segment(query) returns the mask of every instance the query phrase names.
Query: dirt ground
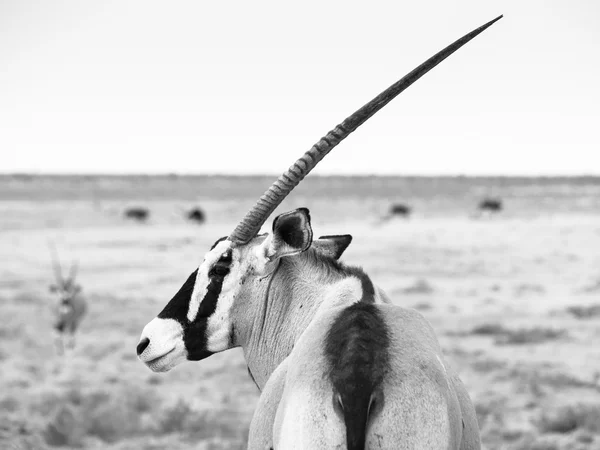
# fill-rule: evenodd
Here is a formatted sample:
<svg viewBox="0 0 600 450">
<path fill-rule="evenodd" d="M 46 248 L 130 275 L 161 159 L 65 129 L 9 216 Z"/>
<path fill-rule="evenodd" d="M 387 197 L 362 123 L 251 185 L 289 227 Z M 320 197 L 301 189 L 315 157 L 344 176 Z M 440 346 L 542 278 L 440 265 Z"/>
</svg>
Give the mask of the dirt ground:
<svg viewBox="0 0 600 450">
<path fill-rule="evenodd" d="M 245 449 L 246 435 L 258 393 L 248 376 L 241 352 L 237 348 L 196 363 L 186 363 L 165 374 L 154 374 L 136 359 L 135 348 L 143 326 L 162 309 L 217 238 L 227 234 L 235 223 L 229 216 L 200 226 L 173 218 L 173 206 L 163 200 L 144 203 L 164 218 L 141 224 L 124 220 L 119 213 L 122 204 L 99 204 L 86 199 L 75 202 L 4 200 L 0 204 L 4 226 L 0 232 L 0 443 L 2 449 L 43 449 L 57 447 L 96 449 Z M 485 449 L 600 449 L 600 215 L 575 213 L 527 217 L 512 216 L 474 219 L 467 214 L 441 217 L 417 216 L 409 220 L 395 219 L 383 223 L 369 218 L 332 218 L 311 214 L 315 235 L 349 233 L 355 238 L 342 260 L 349 265 L 361 265 L 398 305 L 417 309 L 431 322 L 444 349 L 446 360 L 458 371 L 475 404 Z M 74 258 L 81 263 L 79 278 L 90 310 L 82 323 L 75 350 L 61 358 L 54 353 L 49 285 L 52 281 L 48 242 L 55 242 L 65 265 Z"/>
</svg>

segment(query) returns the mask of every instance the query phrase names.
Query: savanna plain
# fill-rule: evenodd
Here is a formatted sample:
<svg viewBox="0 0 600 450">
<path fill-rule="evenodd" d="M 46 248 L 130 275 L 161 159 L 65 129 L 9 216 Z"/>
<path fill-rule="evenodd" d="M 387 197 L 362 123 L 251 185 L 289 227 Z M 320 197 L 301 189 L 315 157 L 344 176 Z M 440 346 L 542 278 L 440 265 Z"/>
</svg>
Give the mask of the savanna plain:
<svg viewBox="0 0 600 450">
<path fill-rule="evenodd" d="M 164 374 L 153 373 L 137 360 L 135 349 L 143 326 L 156 316 L 200 262 L 215 240 L 227 234 L 272 181 L 272 177 L 130 176 L 50 176 L 8 175 L 0 177 L 0 449 L 18 450 L 64 448 L 124 450 L 135 449 L 245 449 L 249 424 L 259 394 L 247 373 L 241 350 L 234 349 L 198 362 L 187 362 Z M 362 266 L 377 285 L 384 289 L 397 305 L 419 310 L 432 324 L 444 350 L 446 361 L 458 371 L 474 402 L 485 449 L 600 449 L 600 178 L 469 178 L 331 177 L 309 176 L 274 214 L 304 206 L 310 209 L 315 235 L 352 234 L 355 239 L 342 258 L 345 263 Z M 81 324 L 75 349 L 59 357 L 53 347 L 52 296 L 47 288 L 53 281 L 49 243 L 57 246 L 63 266 L 79 260 L 79 280 L 90 309 Z M 502 198 L 504 211 L 488 217 L 476 214 L 476 203 L 488 195 Z M 124 219 L 123 212 L 130 206 L 148 207 L 151 215 L 145 223 Z M 414 208 L 410 218 L 387 218 L 389 206 L 398 201 Z M 188 223 L 184 212 L 197 205 L 207 214 L 205 224 Z"/>
</svg>

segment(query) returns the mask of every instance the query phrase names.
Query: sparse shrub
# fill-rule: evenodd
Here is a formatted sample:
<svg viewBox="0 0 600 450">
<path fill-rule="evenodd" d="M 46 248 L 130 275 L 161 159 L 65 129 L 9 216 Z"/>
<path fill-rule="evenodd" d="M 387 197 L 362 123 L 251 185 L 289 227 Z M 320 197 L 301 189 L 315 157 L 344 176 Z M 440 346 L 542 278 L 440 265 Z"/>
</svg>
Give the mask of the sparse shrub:
<svg viewBox="0 0 600 450">
<path fill-rule="evenodd" d="M 515 450 L 561 450 L 560 444 L 552 438 L 544 437 L 535 437 L 531 436 L 526 439 L 522 441 L 518 445 Z"/>
<path fill-rule="evenodd" d="M 474 361 L 471 365 L 473 369 L 478 372 L 484 373 L 488 373 L 496 371 L 502 369 L 506 368 L 507 362 L 492 358 L 484 358 L 480 359 Z"/>
<path fill-rule="evenodd" d="M 577 441 L 585 444 L 589 444 L 593 443 L 594 439 L 594 435 L 585 430 L 582 430 L 577 434 L 576 439 Z"/>
<path fill-rule="evenodd" d="M 159 431 L 162 433 L 170 433 L 184 430 L 186 429 L 187 421 L 191 419 L 193 411 L 189 404 L 181 399 L 179 399 L 175 405 L 165 410 L 159 421 Z"/>
<path fill-rule="evenodd" d="M 597 278 L 597 279 L 593 281 L 579 290 L 583 293 L 595 293 L 599 291 L 600 291 L 600 278 Z"/>
<path fill-rule="evenodd" d="M 152 431 L 145 424 L 144 420 L 148 413 L 156 410 L 159 403 L 154 393 L 144 388 L 133 385 L 108 385 L 102 390 L 86 390 L 77 384 L 59 394 L 52 392 L 44 395 L 35 407 L 37 411 L 42 410 L 47 414 L 54 412 L 54 416 L 48 423 L 45 433 L 46 442 L 51 445 L 78 445 L 84 436 L 94 436 L 105 442 L 111 443 L 126 437 L 132 436 L 145 432 Z"/>
<path fill-rule="evenodd" d="M 40 435 L 24 435 L 14 436 L 10 438 L 8 447 L 4 446 L 3 436 L 0 435 L 0 448 L 10 450 L 47 450 L 49 448 Z"/>
<path fill-rule="evenodd" d="M 82 445 L 85 432 L 82 418 L 75 412 L 73 408 L 67 405 L 62 405 L 56 412 L 47 425 L 43 433 L 44 438 L 47 444 L 51 446 L 64 446 L 79 447 Z"/>
<path fill-rule="evenodd" d="M 162 384 L 164 380 L 160 376 L 152 375 L 147 379 L 147 383 L 151 385 L 157 385 Z"/>
<path fill-rule="evenodd" d="M 239 441 L 246 438 L 248 430 L 240 426 L 246 419 L 238 410 L 234 409 L 225 408 L 223 409 L 204 411 L 189 418 L 187 425 L 187 431 L 194 440 L 201 440 L 217 438 L 224 441 Z"/>
<path fill-rule="evenodd" d="M 496 345 L 514 345 L 535 344 L 565 337 L 568 333 L 564 330 L 540 327 L 515 329 L 510 329 L 496 323 L 489 323 L 480 325 L 472 329 L 470 334 L 484 336 L 494 336 Z"/>
<path fill-rule="evenodd" d="M 427 280 L 423 279 L 418 279 L 420 280 L 415 281 L 412 285 L 408 286 L 400 291 L 404 294 L 412 295 L 417 294 L 432 294 L 435 290 L 431 284 Z"/>
<path fill-rule="evenodd" d="M 124 404 L 113 400 L 111 401 L 102 403 L 96 406 L 86 414 L 87 420 L 87 433 L 98 437 L 104 441 L 110 443 L 115 442 L 128 435 L 134 434 L 138 431 L 139 417 L 132 409 L 128 408 L 126 402 Z"/>
<path fill-rule="evenodd" d="M 82 406 L 82 413 L 86 417 L 87 429 L 88 434 L 96 436 L 107 442 L 114 442 L 126 436 L 134 435 L 144 430 L 142 423 L 142 415 L 152 410 L 154 406 L 158 406 L 158 400 L 152 392 L 136 386 L 119 386 L 109 393 L 102 391 L 94 392 L 87 396 Z"/>
<path fill-rule="evenodd" d="M 476 327 L 472 329 L 471 334 L 478 335 L 489 335 L 493 336 L 506 334 L 508 331 L 506 328 L 499 324 L 493 323 L 489 323 L 487 324 L 483 324 Z"/>
<path fill-rule="evenodd" d="M 569 433 L 578 430 L 585 430 L 594 433 L 600 434 L 600 404 L 579 403 L 577 404 L 563 406 L 549 411 L 544 411 L 541 415 L 537 423 L 538 428 L 543 432 L 548 433 Z"/>
<path fill-rule="evenodd" d="M 544 287 L 540 285 L 531 283 L 522 283 L 515 287 L 515 295 L 520 296 L 524 295 L 537 294 L 537 295 L 544 294 L 546 291 Z"/>
<path fill-rule="evenodd" d="M 432 309 L 432 307 L 431 303 L 427 302 L 420 302 L 413 305 L 414 310 L 415 309 L 421 311 L 427 311 Z"/>
<path fill-rule="evenodd" d="M 508 330 L 504 334 L 497 337 L 495 343 L 501 345 L 514 345 L 535 344 L 557 339 L 561 338 L 567 335 L 566 331 L 548 328 L 538 327 L 528 329 Z"/>
<path fill-rule="evenodd" d="M 495 396 L 483 398 L 475 402 L 475 410 L 479 427 L 482 429 L 491 425 L 492 427 L 499 426 L 504 429 L 504 420 L 503 418 L 506 407 L 506 399 Z"/>
<path fill-rule="evenodd" d="M 600 316 L 600 304 L 594 304 L 596 305 L 582 306 L 573 306 L 566 308 L 566 311 L 573 315 L 578 319 L 588 319 Z"/>
<path fill-rule="evenodd" d="M 0 400 L 0 411 L 10 412 L 14 412 L 18 410 L 19 408 L 19 400 L 14 397 L 9 396 L 4 398 Z"/>
<path fill-rule="evenodd" d="M 39 304 L 44 302 L 44 299 L 39 297 L 41 296 L 38 293 L 22 291 L 14 295 L 12 299 L 13 302 L 20 305 L 27 304 Z"/>
</svg>

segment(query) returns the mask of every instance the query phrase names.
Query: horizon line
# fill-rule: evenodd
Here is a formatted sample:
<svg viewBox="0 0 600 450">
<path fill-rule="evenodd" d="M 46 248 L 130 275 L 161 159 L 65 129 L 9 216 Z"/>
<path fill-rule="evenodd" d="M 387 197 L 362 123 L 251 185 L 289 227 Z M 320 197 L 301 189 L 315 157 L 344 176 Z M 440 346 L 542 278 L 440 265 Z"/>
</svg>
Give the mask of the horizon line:
<svg viewBox="0 0 600 450">
<path fill-rule="evenodd" d="M 246 177 L 271 177 L 278 178 L 282 173 L 250 173 L 246 174 L 238 173 L 214 172 L 197 173 L 189 172 L 120 172 L 116 173 L 98 172 L 60 172 L 20 171 L 6 172 L 0 171 L 0 177 L 42 177 L 46 176 L 51 177 L 237 177 L 241 178 Z M 314 173 L 309 176 L 324 178 L 330 177 L 347 178 L 369 178 L 373 177 L 388 178 L 600 178 L 600 173 L 594 174 L 590 173 L 568 174 L 531 174 L 527 173 L 505 174 L 482 173 L 478 174 L 463 174 L 459 173 L 435 174 L 392 174 L 386 173 L 382 174 L 370 173 L 344 173 L 340 174 L 326 173 Z"/>
</svg>

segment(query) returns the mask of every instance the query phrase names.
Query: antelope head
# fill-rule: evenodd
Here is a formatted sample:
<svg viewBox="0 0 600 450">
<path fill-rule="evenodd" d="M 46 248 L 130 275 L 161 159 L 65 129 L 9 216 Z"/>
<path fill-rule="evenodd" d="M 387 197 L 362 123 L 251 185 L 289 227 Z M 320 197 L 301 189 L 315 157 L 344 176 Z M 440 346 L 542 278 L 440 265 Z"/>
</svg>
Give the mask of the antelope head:
<svg viewBox="0 0 600 450">
<path fill-rule="evenodd" d="M 137 355 L 152 371 L 167 371 L 185 360 L 197 361 L 216 353 L 236 346 L 236 329 L 232 313 L 238 304 L 248 300 L 248 295 L 254 291 L 250 287 L 272 275 L 281 259 L 302 253 L 312 246 L 320 251 L 338 258 L 350 242 L 350 236 L 326 237 L 313 241 L 308 210 L 303 208 L 276 217 L 272 225 L 272 232 L 265 235 L 258 235 L 259 230 L 275 209 L 302 179 L 338 144 L 396 96 L 439 63 L 502 17 L 500 16 L 459 39 L 426 61 L 387 89 L 346 119 L 321 139 L 286 171 L 263 195 L 228 237 L 220 238 L 206 254 L 203 261 L 166 306 L 144 329 L 137 347 Z"/>
<path fill-rule="evenodd" d="M 51 251 L 52 259 L 52 264 L 55 277 L 55 282 L 49 286 L 49 291 L 58 298 L 59 310 L 60 311 L 66 307 L 72 298 L 81 291 L 81 286 L 75 282 L 79 263 L 75 262 L 70 266 L 68 277 L 63 277 L 62 269 L 56 248 L 52 247 Z"/>
</svg>

